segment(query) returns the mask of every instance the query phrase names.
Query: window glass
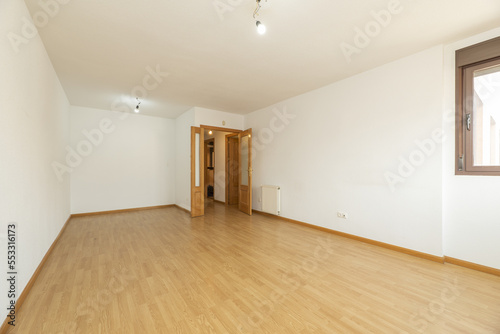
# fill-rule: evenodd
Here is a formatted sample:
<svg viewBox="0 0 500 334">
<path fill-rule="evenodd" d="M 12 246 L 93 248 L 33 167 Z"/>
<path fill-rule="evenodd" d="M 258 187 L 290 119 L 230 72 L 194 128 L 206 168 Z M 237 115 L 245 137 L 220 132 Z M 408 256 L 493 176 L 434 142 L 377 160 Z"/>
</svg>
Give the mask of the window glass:
<svg viewBox="0 0 500 334">
<path fill-rule="evenodd" d="M 490 67 L 474 71 L 474 97 L 472 121 L 473 123 L 472 133 L 473 149 L 473 162 L 474 166 L 500 166 L 500 69 L 500 65 Z"/>
</svg>

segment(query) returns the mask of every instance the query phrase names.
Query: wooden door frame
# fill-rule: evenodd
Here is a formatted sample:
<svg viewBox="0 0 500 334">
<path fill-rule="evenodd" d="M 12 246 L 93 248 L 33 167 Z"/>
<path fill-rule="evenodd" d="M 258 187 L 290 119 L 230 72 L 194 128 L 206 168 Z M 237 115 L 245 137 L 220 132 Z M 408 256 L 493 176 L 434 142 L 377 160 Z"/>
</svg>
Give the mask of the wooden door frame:
<svg viewBox="0 0 500 334">
<path fill-rule="evenodd" d="M 204 215 L 204 162 L 205 157 L 204 152 L 204 131 L 199 127 L 192 126 L 191 129 L 191 217 L 196 217 Z M 196 168 L 195 147 L 196 133 L 198 133 L 198 129 L 200 134 L 199 153 L 200 167 L 200 176 L 199 174 L 200 182 L 199 187 L 196 187 L 195 181 L 196 179 L 195 172 Z M 200 191 L 198 188 L 202 188 L 201 189 L 201 207 L 197 208 L 195 201 L 196 193 Z"/>
<path fill-rule="evenodd" d="M 252 158 L 252 136 L 253 132 L 252 128 L 242 131 L 238 134 L 239 156 L 238 162 L 240 171 L 242 167 L 241 159 L 242 155 L 241 144 L 241 140 L 243 136 L 249 136 L 248 147 L 248 167 L 247 165 L 248 171 L 248 185 L 246 186 L 242 185 L 242 173 L 239 173 L 239 203 L 238 207 L 240 211 L 245 213 L 251 216 L 252 214 L 252 176 L 253 172 L 252 165 L 253 167 Z M 248 195 L 248 210 L 244 210 L 242 207 L 242 201 L 243 195 L 242 197 L 243 187 L 247 187 Z"/>
<path fill-rule="evenodd" d="M 201 129 L 205 129 L 214 131 L 229 132 L 238 134 L 239 133 L 244 131 L 242 130 L 240 130 L 228 128 L 218 127 L 206 125 L 201 125 L 199 126 Z"/>
<path fill-rule="evenodd" d="M 228 159 L 229 143 L 229 138 L 238 136 L 238 133 L 230 133 L 232 134 L 227 134 L 225 137 L 225 190 L 225 204 L 229 206 L 229 181 L 228 183 L 229 177 L 229 163 Z M 239 151 L 239 146 L 238 149 Z"/>
</svg>

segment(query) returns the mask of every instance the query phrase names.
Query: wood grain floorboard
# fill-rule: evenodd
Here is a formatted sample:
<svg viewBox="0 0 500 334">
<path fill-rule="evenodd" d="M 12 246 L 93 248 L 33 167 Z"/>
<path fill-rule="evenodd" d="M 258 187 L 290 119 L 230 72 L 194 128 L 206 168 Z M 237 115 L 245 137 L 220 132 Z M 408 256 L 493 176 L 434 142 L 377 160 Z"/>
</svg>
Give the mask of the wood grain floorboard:
<svg viewBox="0 0 500 334">
<path fill-rule="evenodd" d="M 448 264 L 440 264 L 261 215 L 248 216 L 231 207 L 212 202 L 206 209 L 206 217 L 191 219 L 184 211 L 174 207 L 135 212 L 73 218 L 40 274 L 18 315 L 16 328 L 10 328 L 9 333 L 256 333 L 500 333 L 500 277 Z"/>
</svg>

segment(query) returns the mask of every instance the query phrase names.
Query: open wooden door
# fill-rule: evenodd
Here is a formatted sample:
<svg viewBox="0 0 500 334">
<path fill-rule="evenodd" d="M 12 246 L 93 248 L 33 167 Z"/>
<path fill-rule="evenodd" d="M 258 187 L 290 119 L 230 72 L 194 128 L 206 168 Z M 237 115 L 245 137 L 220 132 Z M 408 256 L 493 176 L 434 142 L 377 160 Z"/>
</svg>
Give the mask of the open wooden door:
<svg viewBox="0 0 500 334">
<path fill-rule="evenodd" d="M 227 134 L 226 137 L 226 204 L 231 205 L 239 205 L 239 170 L 238 166 L 239 156 L 239 149 L 238 134 Z"/>
<path fill-rule="evenodd" d="M 191 127 L 191 216 L 195 217 L 204 216 L 204 133 L 200 127 Z"/>
<path fill-rule="evenodd" d="M 252 128 L 238 134 L 239 150 L 239 210 L 249 215 L 252 215 L 252 142 Z"/>
</svg>

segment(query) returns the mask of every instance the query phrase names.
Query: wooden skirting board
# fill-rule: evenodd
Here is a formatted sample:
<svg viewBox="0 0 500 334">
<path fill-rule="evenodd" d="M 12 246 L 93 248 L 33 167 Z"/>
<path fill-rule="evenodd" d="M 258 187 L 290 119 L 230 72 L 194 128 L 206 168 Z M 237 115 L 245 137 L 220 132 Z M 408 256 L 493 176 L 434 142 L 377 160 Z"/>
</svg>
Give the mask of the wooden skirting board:
<svg viewBox="0 0 500 334">
<path fill-rule="evenodd" d="M 191 211 L 188 210 L 176 204 L 175 203 L 175 207 L 189 214 L 191 214 Z"/>
<path fill-rule="evenodd" d="M 107 211 L 93 212 L 85 213 L 73 214 L 72 213 L 71 218 L 77 217 L 81 217 L 97 215 L 112 214 L 118 213 L 122 213 L 138 211 L 157 209 L 164 208 L 173 207 L 177 205 L 171 204 L 169 205 L 165 205 L 146 207 L 136 208 L 124 209 Z"/>
<path fill-rule="evenodd" d="M 451 264 L 463 267 L 490 274 L 498 276 L 500 276 L 500 269 L 493 268 L 491 267 L 485 266 L 470 262 L 450 257 L 446 256 L 445 255 L 444 260 L 445 262 Z"/>
<path fill-rule="evenodd" d="M 416 251 L 409 249 L 385 243 L 370 239 L 357 236 L 318 226 L 295 220 L 263 212 L 256 210 L 252 210 L 256 213 L 280 219 L 281 220 L 327 232 L 340 236 L 388 249 L 436 262 L 441 263 L 447 263 L 456 265 L 470 269 L 487 273 L 498 276 L 500 276 L 500 269 L 493 268 L 453 258 L 447 256 L 441 257 L 434 255 Z"/>
</svg>

